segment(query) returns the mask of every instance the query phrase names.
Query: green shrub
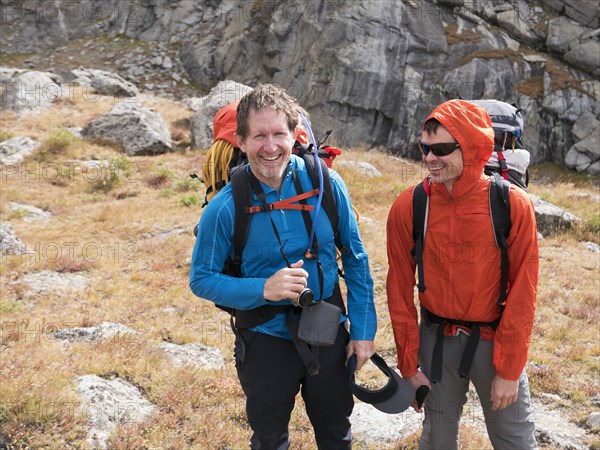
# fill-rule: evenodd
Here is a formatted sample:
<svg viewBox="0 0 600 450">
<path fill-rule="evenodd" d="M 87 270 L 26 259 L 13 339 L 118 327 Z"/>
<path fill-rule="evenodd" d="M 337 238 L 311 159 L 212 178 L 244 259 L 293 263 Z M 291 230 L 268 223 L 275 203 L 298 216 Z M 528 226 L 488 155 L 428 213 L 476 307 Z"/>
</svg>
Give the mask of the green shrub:
<svg viewBox="0 0 600 450">
<path fill-rule="evenodd" d="M 195 194 L 186 194 L 181 196 L 179 200 L 179 204 L 182 206 L 188 207 L 199 204 L 200 200 L 200 198 Z"/>
<path fill-rule="evenodd" d="M 67 149 L 79 139 L 71 133 L 65 130 L 61 130 L 54 133 L 43 143 L 44 150 L 51 154 L 55 155 L 61 153 Z"/>
<path fill-rule="evenodd" d="M 146 183 L 150 186 L 155 188 L 159 188 L 163 187 L 168 184 L 171 179 L 173 178 L 174 174 L 170 169 L 166 168 L 161 168 L 155 173 L 151 175 L 146 179 Z"/>
<path fill-rule="evenodd" d="M 55 160 L 56 155 L 64 154 L 72 147 L 75 142 L 80 141 L 77 137 L 65 130 L 61 130 L 54 133 L 43 142 L 38 151 L 36 157 L 37 161 L 46 161 Z"/>
<path fill-rule="evenodd" d="M 15 301 L 0 301 L 0 313 L 10 313 L 18 311 L 21 309 L 21 305 L 17 302 Z M 0 405 L 0 424 L 2 421 L 2 411 L 1 409 L 2 405 Z"/>
<path fill-rule="evenodd" d="M 108 192 L 120 184 L 126 182 L 130 183 L 135 181 L 136 168 L 133 162 L 125 156 L 117 156 L 119 157 L 109 159 L 108 165 L 100 168 L 92 179 L 90 179 L 92 191 Z"/>
<path fill-rule="evenodd" d="M 587 228 L 588 228 L 590 232 L 600 234 L 600 214 L 595 214 L 592 218 L 587 221 L 586 222 Z"/>
<path fill-rule="evenodd" d="M 9 417 L 12 415 L 8 404 L 0 404 L 0 424 L 1 424 L 8 421 Z"/>
<path fill-rule="evenodd" d="M 0 142 L 2 142 L 10 139 L 14 137 L 14 134 L 10 132 L 2 130 L 0 130 Z"/>
<path fill-rule="evenodd" d="M 158 196 L 166 198 L 171 197 L 176 194 L 174 190 L 169 188 L 164 188 L 166 189 L 161 189 Z"/>
<path fill-rule="evenodd" d="M 177 192 L 184 192 L 195 191 L 200 187 L 200 183 L 197 181 L 191 178 L 184 178 L 186 179 L 181 179 L 177 181 L 175 188 Z"/>
</svg>

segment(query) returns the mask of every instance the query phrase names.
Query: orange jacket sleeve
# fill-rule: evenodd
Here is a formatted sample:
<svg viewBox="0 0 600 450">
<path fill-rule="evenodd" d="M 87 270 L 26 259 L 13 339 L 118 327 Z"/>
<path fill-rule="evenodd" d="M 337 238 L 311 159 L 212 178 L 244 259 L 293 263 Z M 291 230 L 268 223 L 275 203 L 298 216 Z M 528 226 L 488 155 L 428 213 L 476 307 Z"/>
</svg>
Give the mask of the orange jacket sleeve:
<svg viewBox="0 0 600 450">
<path fill-rule="evenodd" d="M 415 276 L 415 264 L 410 253 L 413 247 L 412 226 L 412 187 L 402 193 L 393 204 L 388 216 L 387 227 L 387 242 L 389 267 L 386 286 L 389 311 L 396 345 L 398 361 L 398 367 L 404 377 L 413 376 L 417 371 L 418 363 L 419 333 L 414 296 Z"/>
</svg>

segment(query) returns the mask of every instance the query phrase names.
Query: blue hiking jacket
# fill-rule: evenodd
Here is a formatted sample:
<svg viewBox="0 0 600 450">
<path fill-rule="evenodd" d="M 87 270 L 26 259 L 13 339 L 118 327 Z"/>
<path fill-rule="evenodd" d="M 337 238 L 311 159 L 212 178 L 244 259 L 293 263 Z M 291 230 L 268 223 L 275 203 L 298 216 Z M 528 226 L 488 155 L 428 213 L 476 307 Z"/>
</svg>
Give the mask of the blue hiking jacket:
<svg viewBox="0 0 600 450">
<path fill-rule="evenodd" d="M 253 214 L 243 255 L 241 268 L 242 278 L 231 277 L 221 272 L 228 257 L 233 255 L 233 239 L 235 210 L 230 182 L 212 200 L 205 208 L 201 217 L 197 240 L 193 251 L 190 273 L 190 287 L 194 294 L 223 306 L 243 310 L 256 308 L 269 304 L 283 305 L 291 303 L 286 300 L 279 302 L 267 302 L 263 297 L 263 289 L 266 279 L 285 266 L 273 228 L 269 220 L 269 213 L 274 222 L 290 263 L 303 259 L 303 267 L 308 273 L 308 287 L 313 290 L 316 299 L 321 298 L 316 262 L 305 258 L 304 254 L 309 245 L 309 237 L 300 211 L 290 210 L 277 210 Z M 369 271 L 368 258 L 361 240 L 356 220 L 345 184 L 335 171 L 329 170 L 333 194 L 338 208 L 340 241 L 350 250 L 342 258 L 347 294 L 348 317 L 350 322 L 350 339 L 355 340 L 373 340 L 376 334 L 377 322 L 373 296 L 373 281 Z M 338 280 L 336 253 L 333 231 L 325 210 L 322 206 L 315 221 L 316 208 L 311 212 L 319 245 L 319 256 L 324 274 L 323 299 L 330 297 Z M 280 193 L 261 182 L 268 203 L 292 197 L 297 195 L 292 178 L 292 166 L 300 180 L 305 192 L 314 189 L 303 159 L 291 155 Z M 271 335 L 291 339 L 285 323 L 285 314 L 278 314 L 272 320 L 251 329 Z M 316 206 L 318 196 L 312 196 L 306 202 Z M 254 194 L 254 205 L 260 204 Z"/>
</svg>

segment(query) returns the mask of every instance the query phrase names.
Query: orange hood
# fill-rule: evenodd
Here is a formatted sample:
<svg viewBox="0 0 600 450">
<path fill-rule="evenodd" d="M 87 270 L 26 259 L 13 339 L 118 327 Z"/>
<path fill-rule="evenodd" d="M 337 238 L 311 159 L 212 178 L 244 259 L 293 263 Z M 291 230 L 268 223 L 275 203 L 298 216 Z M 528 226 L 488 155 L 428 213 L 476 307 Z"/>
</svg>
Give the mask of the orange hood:
<svg viewBox="0 0 600 450">
<path fill-rule="evenodd" d="M 455 182 L 462 184 L 475 181 L 480 178 L 485 164 L 490 157 L 494 148 L 494 133 L 489 115 L 482 107 L 464 100 L 449 100 L 435 108 L 426 120 L 434 118 L 442 124 L 459 143 L 463 153 L 464 167 L 463 175 Z"/>
</svg>

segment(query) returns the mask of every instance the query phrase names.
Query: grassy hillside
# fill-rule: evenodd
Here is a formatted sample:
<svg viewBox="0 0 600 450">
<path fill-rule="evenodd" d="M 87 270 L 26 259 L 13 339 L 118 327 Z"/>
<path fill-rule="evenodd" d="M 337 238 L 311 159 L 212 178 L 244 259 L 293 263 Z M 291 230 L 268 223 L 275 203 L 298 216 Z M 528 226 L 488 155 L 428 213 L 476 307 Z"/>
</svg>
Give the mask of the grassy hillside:
<svg viewBox="0 0 600 450">
<path fill-rule="evenodd" d="M 204 188 L 188 174 L 200 171 L 204 150 L 191 150 L 188 122 L 191 112 L 179 104 L 159 99 L 146 99 L 145 105 L 161 112 L 170 125 L 176 148 L 172 154 L 150 157 L 126 157 L 120 147 L 80 140 L 63 131 L 65 127 L 82 126 L 114 105 L 114 98 L 90 102 L 76 95 L 38 115 L 18 118 L 11 113 L 2 112 L 2 137 L 28 135 L 44 144 L 22 164 L 2 168 L 0 214 L 2 223 L 11 223 L 17 235 L 38 255 L 3 256 L 0 274 L 1 353 L 0 376 L 0 433 L 9 437 L 15 448 L 86 448 L 87 419 L 79 412 L 80 399 L 74 392 L 73 377 L 79 375 L 119 376 L 135 384 L 158 409 L 154 420 L 143 426 L 124 424 L 111 438 L 110 447 L 125 449 L 156 448 L 233 449 L 246 448 L 250 433 L 245 417 L 243 395 L 237 381 L 232 357 L 233 339 L 227 315 L 192 294 L 188 287 L 189 264 L 194 238 L 191 231 L 201 212 Z M 600 282 L 600 255 L 581 247 L 579 241 L 600 241 L 599 190 L 593 180 L 548 165 L 532 168 L 530 191 L 584 218 L 577 228 L 540 241 L 541 270 L 537 317 L 531 344 L 529 373 L 533 395 L 556 393 L 568 419 L 582 425 L 595 407 L 590 398 L 599 394 L 598 374 L 600 351 L 598 333 Z M 372 180 L 352 169 L 338 166 L 361 216 L 361 230 L 370 258 L 379 317 L 377 350 L 393 361 L 394 348 L 385 296 L 386 271 L 385 224 L 390 205 L 400 192 L 424 177 L 422 166 L 371 149 L 345 150 L 340 159 L 368 161 L 384 174 Z M 219 348 L 226 358 L 226 369 L 214 372 L 174 367 L 157 347 L 162 340 L 180 344 L 198 342 Z M 142 333 L 93 342 L 67 344 L 52 337 L 52 330 L 93 325 L 102 321 L 119 322 Z M 21 280 L 23 275 L 41 270 L 86 274 L 89 286 L 82 292 L 33 292 Z M 297 406 L 290 426 L 294 449 L 315 449 L 306 413 Z M 51 222 L 26 222 L 26 213 L 10 209 L 9 202 L 33 205 L 53 213 Z M 487 439 L 465 428 L 463 449 L 490 448 Z M 108 160 L 104 169 L 86 169 L 80 161 Z M 416 435 L 389 448 L 416 448 Z M 600 448 L 598 434 L 587 445 Z"/>
</svg>

